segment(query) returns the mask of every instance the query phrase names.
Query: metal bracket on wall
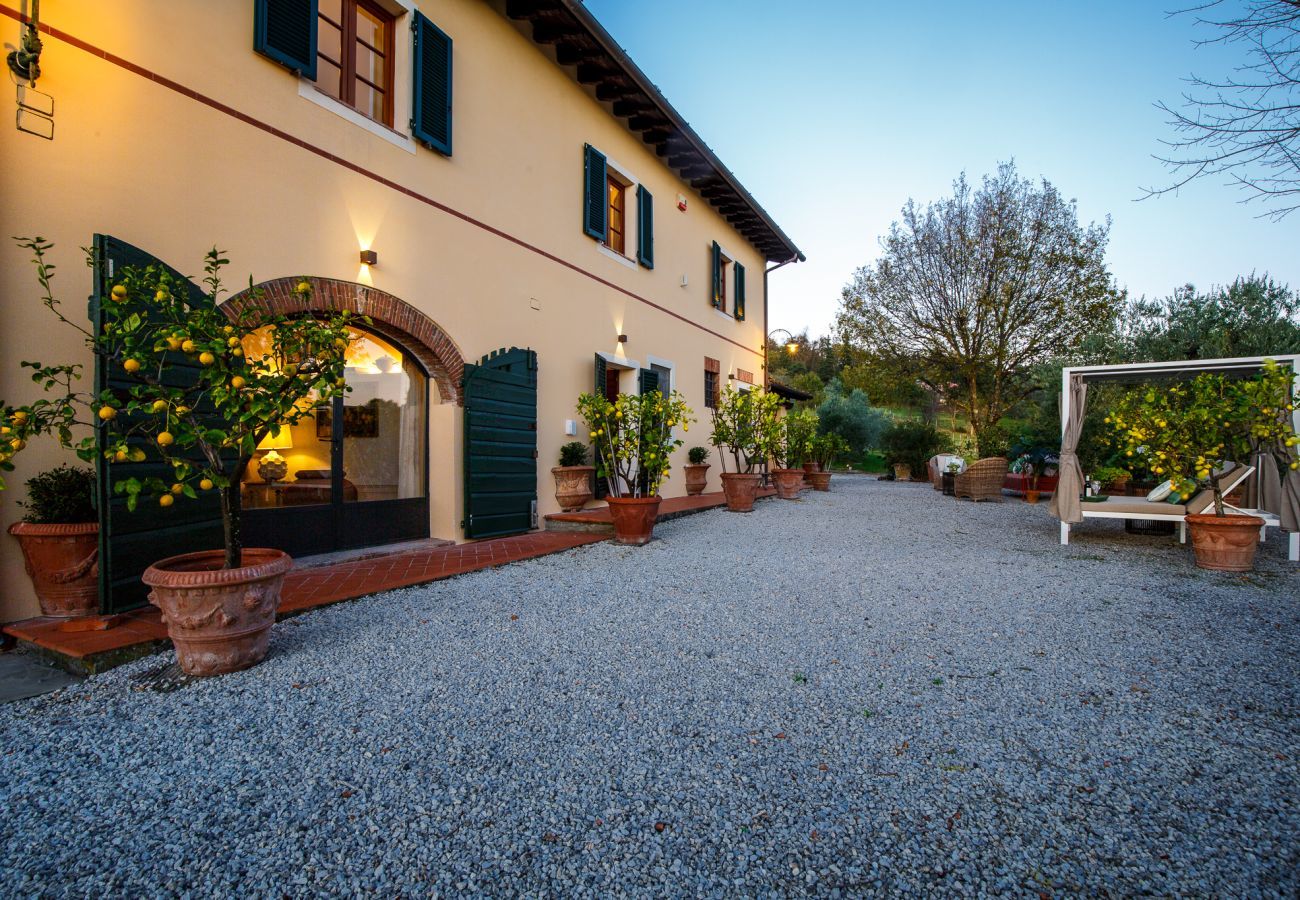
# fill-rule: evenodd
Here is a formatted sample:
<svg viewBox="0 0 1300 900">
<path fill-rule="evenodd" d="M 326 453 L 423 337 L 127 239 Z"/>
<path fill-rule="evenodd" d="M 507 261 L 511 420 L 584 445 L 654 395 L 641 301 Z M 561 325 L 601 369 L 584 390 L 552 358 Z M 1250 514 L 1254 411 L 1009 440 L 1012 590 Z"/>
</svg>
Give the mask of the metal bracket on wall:
<svg viewBox="0 0 1300 900">
<path fill-rule="evenodd" d="M 52 96 L 37 90 L 28 85 L 19 83 L 17 87 L 17 100 L 16 123 L 17 130 L 52 141 L 54 137 L 54 101 Z"/>
</svg>

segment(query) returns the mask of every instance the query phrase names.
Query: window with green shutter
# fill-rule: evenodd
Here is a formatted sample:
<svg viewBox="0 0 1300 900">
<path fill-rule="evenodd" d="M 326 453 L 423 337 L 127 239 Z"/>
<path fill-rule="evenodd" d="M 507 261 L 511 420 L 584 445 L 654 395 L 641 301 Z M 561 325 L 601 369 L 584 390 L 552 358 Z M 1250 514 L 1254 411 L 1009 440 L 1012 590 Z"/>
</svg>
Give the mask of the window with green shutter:
<svg viewBox="0 0 1300 900">
<path fill-rule="evenodd" d="M 745 267 L 737 261 L 734 265 L 735 275 L 735 288 L 733 304 L 735 319 L 742 322 L 745 318 Z"/>
<path fill-rule="evenodd" d="M 421 143 L 438 152 L 448 156 L 452 155 L 452 39 L 417 10 L 413 15 L 413 114 L 411 122 L 412 133 Z"/>
<path fill-rule="evenodd" d="M 638 260 L 641 265 L 649 269 L 654 269 L 653 220 L 653 198 L 650 192 L 642 185 L 638 185 L 637 192 L 638 216 Z"/>
<path fill-rule="evenodd" d="M 608 209 L 606 156 L 590 145 L 584 145 L 584 198 L 583 229 L 585 234 L 599 241 L 605 241 L 607 237 L 607 213 Z"/>
<path fill-rule="evenodd" d="M 317 78 L 317 38 L 318 0 L 255 0 L 255 51 L 313 81 Z"/>
</svg>

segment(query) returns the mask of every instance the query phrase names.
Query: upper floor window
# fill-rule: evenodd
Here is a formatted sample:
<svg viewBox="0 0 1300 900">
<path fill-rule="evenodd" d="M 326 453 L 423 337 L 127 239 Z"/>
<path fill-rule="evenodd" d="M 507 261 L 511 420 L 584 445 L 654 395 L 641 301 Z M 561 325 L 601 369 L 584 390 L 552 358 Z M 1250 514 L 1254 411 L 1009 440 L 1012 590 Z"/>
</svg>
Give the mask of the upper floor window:
<svg viewBox="0 0 1300 900">
<path fill-rule="evenodd" d="M 608 203 L 608 214 L 606 238 L 604 242 L 609 248 L 620 254 L 625 254 L 626 242 L 625 238 L 626 226 L 625 218 L 626 200 L 626 188 L 614 175 L 607 175 Z"/>
<path fill-rule="evenodd" d="M 319 89 L 373 119 L 390 127 L 393 123 L 393 67 L 394 17 L 369 0 L 319 0 L 316 85 Z"/>
</svg>

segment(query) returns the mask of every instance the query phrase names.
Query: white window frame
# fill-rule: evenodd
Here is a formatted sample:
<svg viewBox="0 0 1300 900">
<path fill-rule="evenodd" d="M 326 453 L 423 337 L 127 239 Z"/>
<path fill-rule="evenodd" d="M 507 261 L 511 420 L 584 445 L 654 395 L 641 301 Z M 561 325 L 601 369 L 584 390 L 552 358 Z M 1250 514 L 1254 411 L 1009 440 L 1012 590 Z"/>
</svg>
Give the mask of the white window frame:
<svg viewBox="0 0 1300 900">
<path fill-rule="evenodd" d="M 631 170 L 610 156 L 606 156 L 606 164 L 607 178 L 610 174 L 625 186 L 624 219 L 624 253 L 619 253 L 608 246 L 602 241 L 594 241 L 598 252 L 607 257 L 633 269 L 638 268 L 636 253 L 637 242 L 639 238 L 639 208 L 636 200 L 637 188 L 642 182 Z"/>
<path fill-rule="evenodd" d="M 646 361 L 646 367 L 656 366 L 668 370 L 669 374 L 669 391 L 667 393 L 676 388 L 677 382 L 676 364 L 669 360 L 653 355 L 647 354 Z"/>
</svg>

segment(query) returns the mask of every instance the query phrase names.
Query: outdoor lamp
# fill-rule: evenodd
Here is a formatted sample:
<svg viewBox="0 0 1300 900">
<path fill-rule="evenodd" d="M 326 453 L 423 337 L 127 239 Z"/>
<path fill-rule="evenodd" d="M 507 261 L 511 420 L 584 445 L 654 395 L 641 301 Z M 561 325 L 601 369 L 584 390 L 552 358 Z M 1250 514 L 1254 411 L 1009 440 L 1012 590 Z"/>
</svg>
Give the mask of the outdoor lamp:
<svg viewBox="0 0 1300 900">
<path fill-rule="evenodd" d="M 289 427 L 282 427 L 278 435 L 268 434 L 257 446 L 257 451 L 266 451 L 258 463 L 258 473 L 266 483 L 273 483 L 284 479 L 287 474 L 287 462 L 277 451 L 283 449 L 293 449 L 291 434 Z"/>
<path fill-rule="evenodd" d="M 360 250 L 360 263 L 364 265 L 371 266 L 377 265 L 377 252 L 372 249 Z"/>
</svg>

